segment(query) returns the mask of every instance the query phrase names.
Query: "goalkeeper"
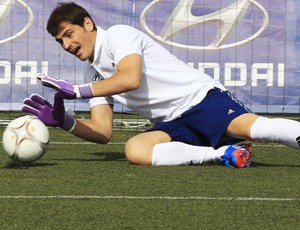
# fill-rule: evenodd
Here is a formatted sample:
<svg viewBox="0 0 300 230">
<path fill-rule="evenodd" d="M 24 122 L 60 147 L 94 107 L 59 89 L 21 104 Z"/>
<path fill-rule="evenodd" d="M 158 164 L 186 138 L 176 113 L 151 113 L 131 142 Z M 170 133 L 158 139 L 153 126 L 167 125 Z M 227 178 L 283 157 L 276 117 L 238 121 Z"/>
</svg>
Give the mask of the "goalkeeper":
<svg viewBox="0 0 300 230">
<path fill-rule="evenodd" d="M 235 145 L 242 141 L 272 142 L 284 144 L 293 148 L 300 149 L 300 123 L 293 120 L 263 117 L 255 114 L 250 111 L 218 82 L 204 73 L 189 66 L 178 59 L 161 46 L 146 35 L 132 27 L 125 25 L 119 25 L 113 26 L 107 30 L 97 27 L 88 12 L 80 6 L 74 3 L 60 3 L 52 12 L 48 21 L 47 30 L 53 36 L 63 49 L 88 64 L 84 76 L 86 84 L 80 85 L 73 85 L 65 81 L 41 74 L 37 76 L 43 85 L 57 90 L 53 106 L 41 96 L 35 94 L 24 100 L 22 111 L 35 115 L 48 126 L 61 127 L 72 134 L 89 141 L 104 144 L 108 143 L 112 136 L 113 108 L 114 99 L 118 101 L 134 111 L 148 118 L 155 126 L 129 139 L 125 146 L 125 155 L 130 162 L 143 165 L 180 165 L 217 163 L 239 168 L 249 167 L 251 154 L 247 146 Z M 90 120 L 75 119 L 64 111 L 64 99 L 72 99 L 90 98 Z"/>
</svg>

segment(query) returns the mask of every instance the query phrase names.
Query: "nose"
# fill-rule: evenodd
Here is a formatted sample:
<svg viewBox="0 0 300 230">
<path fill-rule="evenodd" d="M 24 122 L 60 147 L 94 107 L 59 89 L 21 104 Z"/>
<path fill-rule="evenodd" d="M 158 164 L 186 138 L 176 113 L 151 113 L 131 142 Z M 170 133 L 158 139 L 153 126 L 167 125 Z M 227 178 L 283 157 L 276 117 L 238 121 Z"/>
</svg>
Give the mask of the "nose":
<svg viewBox="0 0 300 230">
<path fill-rule="evenodd" d="M 63 49 L 68 50 L 70 49 L 71 43 L 69 39 L 67 38 L 63 38 L 62 41 L 62 45 Z"/>
</svg>

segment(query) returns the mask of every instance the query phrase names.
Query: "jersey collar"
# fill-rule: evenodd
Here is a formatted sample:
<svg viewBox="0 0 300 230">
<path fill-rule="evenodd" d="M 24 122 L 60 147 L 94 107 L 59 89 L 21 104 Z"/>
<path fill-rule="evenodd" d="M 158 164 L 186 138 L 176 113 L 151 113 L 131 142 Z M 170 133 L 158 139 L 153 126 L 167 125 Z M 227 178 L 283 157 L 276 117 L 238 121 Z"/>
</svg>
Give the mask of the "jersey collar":
<svg viewBox="0 0 300 230">
<path fill-rule="evenodd" d="M 97 30 L 96 41 L 94 52 L 94 58 L 92 63 L 91 64 L 92 66 L 99 62 L 100 57 L 101 53 L 101 49 L 103 38 L 103 36 L 105 32 L 106 31 L 101 28 L 97 26 Z"/>
</svg>

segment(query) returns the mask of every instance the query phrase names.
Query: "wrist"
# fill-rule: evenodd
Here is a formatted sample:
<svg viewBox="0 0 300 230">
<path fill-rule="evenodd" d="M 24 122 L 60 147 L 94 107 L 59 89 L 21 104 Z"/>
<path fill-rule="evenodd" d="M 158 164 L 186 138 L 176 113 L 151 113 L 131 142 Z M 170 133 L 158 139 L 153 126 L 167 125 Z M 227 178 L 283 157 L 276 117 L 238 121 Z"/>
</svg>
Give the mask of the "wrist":
<svg viewBox="0 0 300 230">
<path fill-rule="evenodd" d="M 61 127 L 64 130 L 71 133 L 74 129 L 76 125 L 76 121 L 70 114 L 66 113 L 65 114 L 65 118 L 63 123 Z"/>
<path fill-rule="evenodd" d="M 92 92 L 92 88 L 91 90 L 92 84 L 93 83 L 87 83 L 89 84 L 74 85 L 74 92 L 76 93 L 76 97 L 79 98 L 85 99 L 86 98 L 91 98 L 93 97 Z"/>
</svg>

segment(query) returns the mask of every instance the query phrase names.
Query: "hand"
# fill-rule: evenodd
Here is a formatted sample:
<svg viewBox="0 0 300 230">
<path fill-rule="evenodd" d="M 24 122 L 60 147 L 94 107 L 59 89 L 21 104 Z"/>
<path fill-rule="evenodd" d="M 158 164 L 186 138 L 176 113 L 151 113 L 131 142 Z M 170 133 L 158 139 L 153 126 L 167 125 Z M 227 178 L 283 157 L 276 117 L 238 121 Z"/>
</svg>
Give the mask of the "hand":
<svg viewBox="0 0 300 230">
<path fill-rule="evenodd" d="M 64 80 L 56 79 L 49 76 L 47 76 L 43 74 L 38 74 L 36 77 L 41 81 L 44 86 L 52 88 L 62 93 L 59 96 L 65 99 L 89 98 L 93 97 L 91 89 L 91 84 L 77 85 L 73 85 L 68 82 Z"/>
<path fill-rule="evenodd" d="M 45 125 L 53 127 L 60 127 L 67 131 L 72 131 L 75 126 L 76 121 L 73 117 L 65 113 L 64 101 L 63 100 L 61 96 L 62 92 L 55 93 L 55 97 L 53 106 L 44 98 L 41 96 L 36 94 L 32 94 L 29 98 L 24 99 L 23 104 L 25 105 L 20 109 L 24 112 L 34 115 L 40 119 Z"/>
</svg>

